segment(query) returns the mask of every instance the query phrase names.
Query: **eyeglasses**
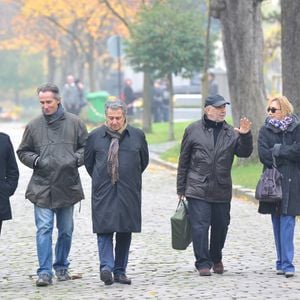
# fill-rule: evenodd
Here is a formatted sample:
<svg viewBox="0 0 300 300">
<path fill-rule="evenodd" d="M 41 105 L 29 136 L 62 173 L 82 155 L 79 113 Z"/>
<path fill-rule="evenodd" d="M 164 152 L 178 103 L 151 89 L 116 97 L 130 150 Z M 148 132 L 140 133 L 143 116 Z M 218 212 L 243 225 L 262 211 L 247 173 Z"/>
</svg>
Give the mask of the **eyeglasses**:
<svg viewBox="0 0 300 300">
<path fill-rule="evenodd" d="M 267 110 L 267 112 L 270 112 L 271 110 L 271 113 L 276 113 L 277 110 L 281 111 L 280 110 L 282 109 L 278 109 L 273 107 L 268 107 Z"/>
</svg>

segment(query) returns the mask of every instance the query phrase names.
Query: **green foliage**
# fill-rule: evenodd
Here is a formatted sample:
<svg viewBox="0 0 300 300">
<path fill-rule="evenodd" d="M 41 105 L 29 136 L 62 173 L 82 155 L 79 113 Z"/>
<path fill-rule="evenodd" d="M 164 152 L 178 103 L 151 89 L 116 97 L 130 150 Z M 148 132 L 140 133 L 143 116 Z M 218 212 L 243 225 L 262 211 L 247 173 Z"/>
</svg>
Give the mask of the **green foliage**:
<svg viewBox="0 0 300 300">
<path fill-rule="evenodd" d="M 4 93 L 5 97 L 12 97 L 11 95 L 21 92 L 21 93 L 42 83 L 41 80 L 43 77 L 43 71 L 42 60 L 40 56 L 36 55 L 28 55 L 23 53 L 19 51 L 0 51 L 0 90 Z M 4 97 L 3 95 L 0 96 Z"/>
<path fill-rule="evenodd" d="M 157 2 L 150 8 L 145 7 L 139 14 L 137 23 L 133 24 L 131 28 L 131 37 L 126 43 L 126 50 L 127 58 L 132 66 L 137 71 L 147 72 L 161 78 L 168 74 L 180 74 L 187 77 L 191 76 L 194 71 L 200 71 L 204 64 L 205 50 L 205 14 L 195 8 L 192 1 L 167 0 Z"/>
</svg>

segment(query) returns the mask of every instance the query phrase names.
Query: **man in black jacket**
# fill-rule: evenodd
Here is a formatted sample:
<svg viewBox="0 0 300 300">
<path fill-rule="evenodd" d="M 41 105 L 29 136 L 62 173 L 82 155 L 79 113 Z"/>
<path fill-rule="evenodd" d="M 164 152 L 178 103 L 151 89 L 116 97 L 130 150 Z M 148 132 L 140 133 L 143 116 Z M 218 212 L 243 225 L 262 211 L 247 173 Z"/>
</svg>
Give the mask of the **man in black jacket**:
<svg viewBox="0 0 300 300">
<path fill-rule="evenodd" d="M 4 133 L 0 133 L 0 233 L 1 235 L 2 221 L 4 220 L 8 220 L 12 218 L 11 208 L 10 206 L 9 197 L 13 195 L 17 187 L 18 183 L 19 176 L 19 172 L 17 164 L 15 157 L 13 146 L 8 135 Z"/>
<path fill-rule="evenodd" d="M 223 274 L 224 268 L 222 261 L 222 252 L 225 242 L 228 228 L 230 221 L 230 205 L 232 193 L 231 168 L 235 154 L 239 157 L 248 157 L 251 155 L 253 148 L 252 136 L 250 131 L 251 123 L 247 118 L 240 119 L 240 128 L 234 128 L 225 122 L 227 101 L 220 95 L 216 95 L 207 97 L 205 102 L 204 115 L 202 119 L 191 124 L 185 131 L 182 142 L 178 168 L 177 181 L 177 193 L 180 199 L 186 198 L 188 202 L 195 259 L 195 265 L 201 276 L 211 276 L 211 267 L 216 274 Z M 208 247 L 209 240 L 207 236 L 210 228 L 210 246 Z"/>
</svg>

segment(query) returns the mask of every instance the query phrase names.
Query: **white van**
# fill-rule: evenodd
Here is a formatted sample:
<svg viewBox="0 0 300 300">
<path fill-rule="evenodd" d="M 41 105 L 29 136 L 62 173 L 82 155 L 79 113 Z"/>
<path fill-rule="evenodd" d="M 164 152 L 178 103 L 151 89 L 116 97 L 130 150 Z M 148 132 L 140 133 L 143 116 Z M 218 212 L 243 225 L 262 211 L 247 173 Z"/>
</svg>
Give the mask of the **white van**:
<svg viewBox="0 0 300 300">
<path fill-rule="evenodd" d="M 200 94 L 175 94 L 173 97 L 174 108 L 175 107 L 184 107 L 197 108 L 202 107 L 202 95 Z"/>
</svg>

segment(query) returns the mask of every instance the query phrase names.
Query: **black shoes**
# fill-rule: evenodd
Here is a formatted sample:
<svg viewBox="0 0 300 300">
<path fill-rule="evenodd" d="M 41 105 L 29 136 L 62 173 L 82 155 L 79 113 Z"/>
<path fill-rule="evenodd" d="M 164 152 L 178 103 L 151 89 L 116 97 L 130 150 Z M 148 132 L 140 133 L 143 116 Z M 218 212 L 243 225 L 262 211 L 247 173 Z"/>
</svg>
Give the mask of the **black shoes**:
<svg viewBox="0 0 300 300">
<path fill-rule="evenodd" d="M 124 274 L 116 275 L 115 274 L 113 279 L 112 273 L 108 270 L 102 270 L 100 273 L 100 277 L 101 281 L 103 281 L 105 285 L 110 285 L 114 283 L 114 282 L 122 284 L 126 284 L 130 285 L 131 283 L 131 279 L 130 279 Z"/>
<path fill-rule="evenodd" d="M 222 262 L 218 262 L 220 263 L 217 263 L 213 265 L 213 269 L 214 273 L 219 274 L 223 274 L 224 272 L 224 267 Z"/>
<path fill-rule="evenodd" d="M 198 269 L 199 275 L 202 276 L 211 276 L 211 272 L 209 268 L 201 268 L 203 269 Z"/>
<path fill-rule="evenodd" d="M 100 277 L 101 281 L 103 281 L 105 285 L 109 285 L 113 284 L 114 280 L 113 282 L 112 273 L 108 270 L 104 270 L 100 272 Z"/>
<path fill-rule="evenodd" d="M 122 275 L 114 275 L 114 281 L 121 284 L 126 284 L 130 285 L 131 283 L 131 279 L 130 279 L 124 274 L 120 274 Z"/>
</svg>

